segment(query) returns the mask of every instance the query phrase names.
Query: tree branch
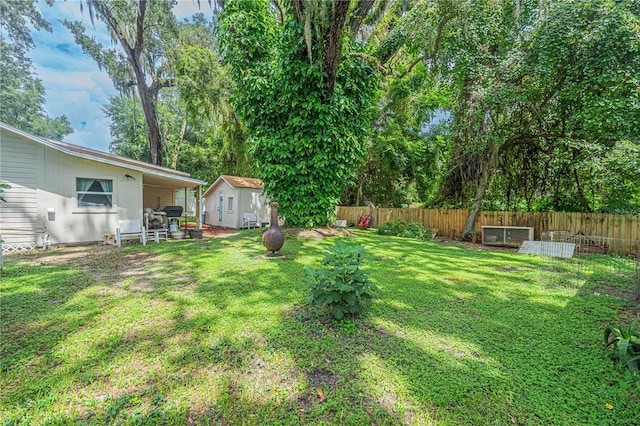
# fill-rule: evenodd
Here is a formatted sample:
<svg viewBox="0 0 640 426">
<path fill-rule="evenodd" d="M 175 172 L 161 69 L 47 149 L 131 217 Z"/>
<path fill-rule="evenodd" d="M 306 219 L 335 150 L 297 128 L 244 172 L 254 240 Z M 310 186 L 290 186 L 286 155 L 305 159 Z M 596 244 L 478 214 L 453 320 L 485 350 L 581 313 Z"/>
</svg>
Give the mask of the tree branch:
<svg viewBox="0 0 640 426">
<path fill-rule="evenodd" d="M 296 21 L 300 24 L 304 22 L 303 0 L 292 0 L 291 3 L 292 8 L 294 12 L 295 18 L 296 16 Z"/>
<path fill-rule="evenodd" d="M 394 71 L 385 69 L 376 58 L 370 55 L 363 53 L 357 52 L 353 52 L 349 54 L 352 57 L 356 57 L 365 60 L 379 72 L 385 76 L 389 76 L 391 75 L 399 78 L 400 74 Z"/>
<path fill-rule="evenodd" d="M 273 5 L 274 4 L 278 11 L 279 22 L 278 22 L 280 26 L 283 26 L 284 24 L 285 17 L 285 13 L 281 4 L 279 0 L 272 0 Z"/>
<path fill-rule="evenodd" d="M 334 91 L 337 68 L 341 51 L 341 44 L 344 25 L 349 8 L 350 3 L 347 1 L 333 0 L 333 10 L 331 24 L 325 36 L 326 46 L 324 61 L 324 68 L 327 75 L 325 92 L 328 96 Z"/>
<path fill-rule="evenodd" d="M 147 0 L 139 0 L 139 12 L 136 21 L 136 43 L 135 48 L 136 56 L 139 57 L 142 50 L 143 45 L 144 27 L 144 21 L 146 10 Z"/>
<path fill-rule="evenodd" d="M 375 2 L 375 0 L 359 0 L 354 13 L 351 17 L 348 24 L 350 29 L 350 33 L 353 40 L 355 38 L 363 20 Z"/>
<path fill-rule="evenodd" d="M 361 53 L 351 53 L 350 56 L 354 57 L 358 57 L 367 61 L 385 76 L 393 76 L 399 79 L 401 79 L 411 72 L 416 65 L 426 60 L 433 60 L 439 52 L 443 33 L 444 26 L 453 19 L 458 16 L 458 12 L 455 11 L 443 18 L 439 23 L 435 42 L 432 50 L 429 54 L 425 54 L 420 56 L 410 63 L 408 67 L 401 73 L 394 71 L 385 69 L 383 65 L 387 60 L 378 61 L 375 57 Z M 387 59 L 392 56 L 388 56 Z"/>
</svg>

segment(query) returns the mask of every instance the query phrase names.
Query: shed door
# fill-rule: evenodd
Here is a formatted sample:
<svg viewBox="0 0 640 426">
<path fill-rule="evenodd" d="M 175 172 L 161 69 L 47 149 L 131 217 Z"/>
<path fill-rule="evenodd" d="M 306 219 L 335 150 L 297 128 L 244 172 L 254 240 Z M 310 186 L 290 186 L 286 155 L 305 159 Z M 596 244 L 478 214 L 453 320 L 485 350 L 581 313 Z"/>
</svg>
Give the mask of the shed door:
<svg viewBox="0 0 640 426">
<path fill-rule="evenodd" d="M 220 226 L 222 225 L 223 219 L 224 196 L 224 191 L 219 191 L 219 195 L 217 205 L 217 225 Z"/>
</svg>

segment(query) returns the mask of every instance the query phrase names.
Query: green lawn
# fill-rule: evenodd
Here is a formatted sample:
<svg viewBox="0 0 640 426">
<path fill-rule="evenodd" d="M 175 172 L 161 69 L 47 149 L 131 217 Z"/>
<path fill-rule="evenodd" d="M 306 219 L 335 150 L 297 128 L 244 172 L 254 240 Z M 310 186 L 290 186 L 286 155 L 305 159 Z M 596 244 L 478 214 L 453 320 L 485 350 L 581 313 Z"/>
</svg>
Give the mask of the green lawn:
<svg viewBox="0 0 640 426">
<path fill-rule="evenodd" d="M 162 242 L 144 247 L 133 243 L 125 248 L 74 248 L 6 257 L 1 284 L 1 337 L 0 418 L 4 424 L 399 424 L 505 425 L 640 424 L 640 398 L 620 387 L 618 374 L 601 342 L 603 328 L 621 319 L 621 311 L 631 299 L 619 296 L 630 290 L 624 275 L 581 285 L 563 284 L 566 262 L 557 261 L 551 268 L 542 258 L 363 233 L 345 240 L 361 242 L 367 249 L 372 280 L 384 291 L 362 318 L 336 323 L 305 306 L 308 293 L 301 280 L 304 265 L 317 266 L 325 248 L 335 243 L 335 238 L 313 240 L 287 237 L 283 260 L 263 260 L 259 230 L 248 230 L 227 238 Z"/>
</svg>

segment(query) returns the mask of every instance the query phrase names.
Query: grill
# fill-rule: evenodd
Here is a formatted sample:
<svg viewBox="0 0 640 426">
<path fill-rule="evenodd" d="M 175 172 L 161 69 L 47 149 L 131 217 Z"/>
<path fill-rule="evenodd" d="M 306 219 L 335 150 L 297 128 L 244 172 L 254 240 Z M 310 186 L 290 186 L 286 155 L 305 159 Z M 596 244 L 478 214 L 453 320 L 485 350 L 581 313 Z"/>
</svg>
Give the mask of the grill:
<svg viewBox="0 0 640 426">
<path fill-rule="evenodd" d="M 168 219 L 169 218 L 177 218 L 182 216 L 183 208 L 182 206 L 165 206 L 164 209 L 163 209 Z"/>
<path fill-rule="evenodd" d="M 168 219 L 169 227 L 169 232 L 174 232 L 179 231 L 179 220 L 178 218 L 182 216 L 183 208 L 182 206 L 165 206 L 163 209 Z"/>
</svg>

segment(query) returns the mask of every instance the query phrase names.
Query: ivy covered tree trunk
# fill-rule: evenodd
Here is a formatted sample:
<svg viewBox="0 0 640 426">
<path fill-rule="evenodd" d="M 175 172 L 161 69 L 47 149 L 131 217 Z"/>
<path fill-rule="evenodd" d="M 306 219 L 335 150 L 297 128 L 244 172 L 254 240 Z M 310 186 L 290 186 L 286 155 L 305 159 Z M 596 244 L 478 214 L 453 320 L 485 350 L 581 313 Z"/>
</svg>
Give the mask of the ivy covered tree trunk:
<svg viewBox="0 0 640 426">
<path fill-rule="evenodd" d="M 318 2 L 292 1 L 284 16 L 283 25 L 278 25 L 267 0 L 257 1 L 231 1 L 226 4 L 220 20 L 221 42 L 226 62 L 231 65 L 233 77 L 237 85 L 234 103 L 250 134 L 248 145 L 257 175 L 264 183 L 264 192 L 277 203 L 288 224 L 295 226 L 313 226 L 326 224 L 345 186 L 354 179 L 365 152 L 376 92 L 377 77 L 373 68 L 362 59 L 343 55 L 345 30 L 350 22 L 357 31 L 358 24 L 348 19 L 349 1 Z"/>
</svg>

